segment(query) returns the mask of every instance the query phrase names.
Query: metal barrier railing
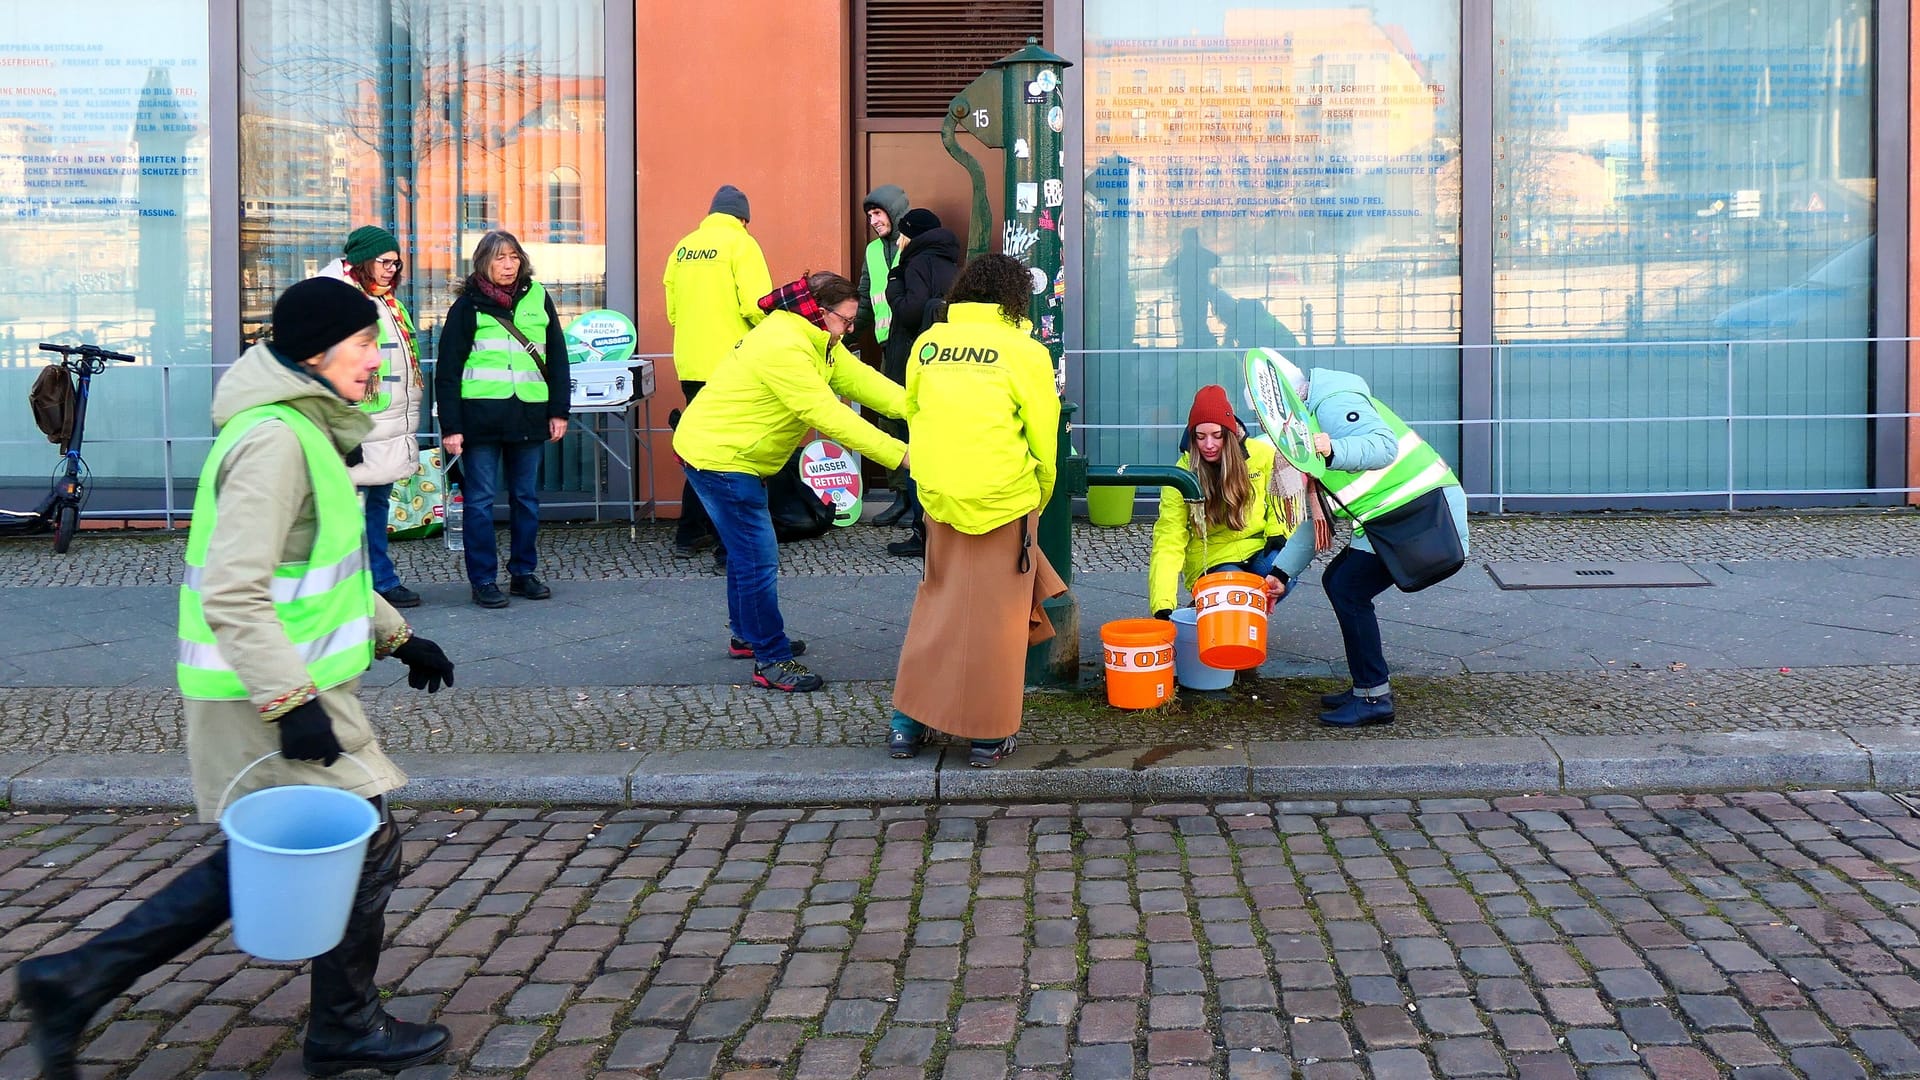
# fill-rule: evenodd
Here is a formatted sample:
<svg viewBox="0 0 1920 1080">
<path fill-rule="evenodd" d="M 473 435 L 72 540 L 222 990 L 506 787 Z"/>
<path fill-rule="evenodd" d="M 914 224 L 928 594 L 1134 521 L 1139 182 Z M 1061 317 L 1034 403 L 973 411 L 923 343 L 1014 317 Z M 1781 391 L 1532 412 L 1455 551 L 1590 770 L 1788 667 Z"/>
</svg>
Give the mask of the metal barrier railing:
<svg viewBox="0 0 1920 1080">
<path fill-rule="evenodd" d="M 155 447 L 158 452 L 158 475 L 142 472 L 121 486 L 150 495 L 152 504 L 138 503 L 85 513 L 86 518 L 117 520 L 159 520 L 172 529 L 190 513 L 180 494 L 197 480 L 201 455 L 189 454 L 190 467 L 181 468 L 181 452 L 194 447 L 210 447 L 215 437 L 204 401 L 194 422 L 182 422 L 173 401 L 177 374 L 203 372 L 211 385 L 215 372 L 228 366 L 208 363 L 152 363 L 142 361 L 114 373 L 124 378 L 144 371 L 159 373 L 155 415 L 158 433 L 149 435 L 115 434 L 110 421 L 100 414 L 101 398 L 113 395 L 112 384 L 103 378 L 94 383 L 94 403 L 88 419 L 86 447 L 95 460 L 110 456 L 112 447 Z M 570 459 L 562 470 L 564 480 L 587 471 L 587 486 L 543 484 L 542 510 L 593 510 L 597 521 L 603 508 L 620 504 L 603 461 L 591 470 Z M 614 439 L 645 435 L 650 441 L 666 431 L 644 409 L 638 418 L 629 412 L 597 433 L 574 431 L 562 444 L 573 457 L 591 461 L 592 449 L 584 445 L 589 438 Z M 43 481 L 31 469 L 39 465 L 42 451 L 50 463 L 55 449 L 36 433 L 30 438 L 0 438 L 0 449 L 31 446 L 36 452 L 13 456 L 30 471 L 6 470 L 14 476 L 0 475 L 0 486 L 44 491 Z M 21 395 L 39 369 L 38 362 L 0 370 L 3 377 L 9 369 L 20 376 Z M 439 434 L 428 429 L 415 435 L 422 448 L 439 445 Z M 95 489 L 120 479 L 114 473 L 93 471 Z M 421 361 L 431 404 L 433 360 Z M 595 496 L 589 499 L 554 499 L 546 496 L 584 494 Z M 659 360 L 668 354 L 638 354 L 636 358 Z M 626 468 L 637 468 L 641 459 L 627 457 Z M 7 429 L 33 431 L 25 424 Z"/>
<path fill-rule="evenodd" d="M 1750 354 L 1762 351 L 1777 354 L 1766 361 L 1805 368 L 1795 375 L 1819 387 L 1821 398 L 1850 393 L 1863 406 L 1873 398 L 1874 347 L 1911 344 L 1913 337 L 1838 337 L 1786 339 L 1707 339 L 1672 341 L 1518 342 L 1472 345 L 1453 343 L 1387 341 L 1292 347 L 1285 352 L 1302 367 L 1380 368 L 1386 383 L 1418 381 L 1404 354 L 1434 354 L 1439 363 L 1430 366 L 1456 378 L 1470 355 L 1481 354 L 1490 368 L 1491 410 L 1483 416 L 1402 416 L 1415 429 L 1426 429 L 1430 440 L 1447 431 L 1455 445 L 1470 428 L 1490 431 L 1492 459 L 1488 489 L 1467 492 L 1475 501 L 1504 513 L 1510 503 L 1552 501 L 1723 500 L 1729 511 L 1755 499 L 1775 496 L 1798 499 L 1912 496 L 1920 490 L 1912 475 L 1905 486 L 1821 485 L 1741 485 L 1742 425 L 1913 421 L 1920 412 L 1860 407 L 1825 411 L 1735 407 L 1743 398 L 1789 397 L 1793 390 L 1745 382 L 1766 374 Z M 1714 425 L 1722 429 L 1718 451 L 1721 483 L 1635 488 L 1515 490 L 1510 445 L 1516 433 L 1558 427 L 1630 425 Z M 1517 414 L 1511 391 L 1517 379 L 1541 379 L 1543 359 L 1617 364 L 1622 353 L 1646 355 L 1690 351 L 1692 363 L 1709 362 L 1707 370 L 1683 380 L 1666 371 L 1669 394 L 1717 397 L 1721 408 L 1570 415 Z M 1166 404 L 1176 403 L 1182 418 L 1189 395 L 1207 380 L 1236 387 L 1244 349 L 1133 348 L 1070 350 L 1066 360 L 1082 386 L 1106 364 L 1131 363 L 1128 379 L 1142 380 L 1142 366 L 1155 362 L 1215 373 L 1213 378 L 1168 388 Z M 1103 420 L 1090 400 L 1075 433 L 1165 431 L 1171 448 L 1182 423 Z M 1579 400 L 1577 380 L 1566 377 L 1557 395 L 1531 385 L 1530 402 L 1564 405 L 1570 414 Z M 1380 380 L 1368 380 L 1397 410 L 1402 405 Z M 1781 359 L 1780 351 L 1820 349 L 1819 354 Z M 1851 377 L 1851 388 L 1834 386 Z M 1622 390 L 1617 377 L 1609 389 Z"/>
<path fill-rule="evenodd" d="M 1423 370 L 1457 377 L 1464 357 L 1484 353 L 1491 368 L 1492 410 L 1486 416 L 1405 416 L 1409 423 L 1430 433 L 1447 431 L 1455 444 L 1468 429 L 1490 429 L 1492 449 L 1491 483 L 1470 496 L 1503 512 L 1512 504 L 1553 500 L 1723 500 L 1731 510 L 1744 498 L 1779 496 L 1806 499 L 1913 495 L 1920 486 L 1741 486 L 1740 425 L 1913 421 L 1920 413 L 1859 408 L 1797 412 L 1774 408 L 1745 411 L 1733 407 L 1742 394 L 1742 352 L 1828 346 L 1851 347 L 1848 355 L 1821 354 L 1814 376 L 1830 384 L 1838 373 L 1855 377 L 1861 402 L 1869 401 L 1874 346 L 1911 343 L 1915 338 L 1876 337 L 1764 340 L 1730 339 L 1678 341 L 1528 342 L 1484 345 L 1426 342 L 1301 346 L 1287 351 L 1303 366 L 1378 368 L 1406 355 L 1431 355 Z M 1559 426 L 1571 428 L 1627 424 L 1642 425 L 1721 425 L 1722 483 L 1631 489 L 1529 491 L 1514 489 L 1509 444 L 1515 432 Z M 1722 408 L 1591 415 L 1515 415 L 1509 389 L 1517 374 L 1538 375 L 1526 365 L 1547 357 L 1589 356 L 1613 364 L 1622 350 L 1650 354 L 1690 350 L 1696 363 L 1711 355 L 1723 370 L 1710 371 Z M 156 448 L 160 475 L 142 474 L 130 484 L 136 491 L 151 492 L 152 504 L 92 512 L 89 516 L 116 519 L 160 519 L 170 528 L 188 512 L 178 493 L 198 476 L 197 454 L 191 468 L 180 468 L 183 449 L 210 445 L 214 436 L 203 414 L 190 423 L 175 415 L 175 375 L 225 366 L 208 364 L 148 364 L 118 372 L 123 377 L 144 368 L 159 370 L 157 434 L 124 436 L 96 416 L 88 429 L 88 447 L 96 452 L 115 445 Z M 1234 386 L 1243 349 L 1132 349 L 1071 350 L 1065 359 L 1081 381 L 1104 365 L 1127 362 L 1137 365 L 1179 359 L 1213 366 L 1215 380 Z M 1134 422 L 1124 417 L 1102 418 L 1089 402 L 1075 436 L 1104 432 L 1167 432 L 1169 448 L 1181 426 L 1178 422 Z M 601 497 L 593 501 L 543 501 L 543 509 L 598 509 L 607 502 L 607 474 L 600 468 L 589 479 Z M 1427 378 L 1404 363 L 1384 380 L 1371 380 L 1390 404 L 1402 405 L 1385 385 Z M 649 416 L 632 431 L 656 444 L 669 434 L 663 416 Z M 1163 400 L 1177 403 L 1181 415 L 1197 383 L 1167 387 Z M 0 438 L 0 447 L 49 447 L 44 438 Z M 21 487 L 41 482 L 30 468 L 1 483 Z M 423 447 L 437 444 L 437 434 L 423 431 L 418 437 Z M 1835 362 L 1859 365 L 1851 374 L 1830 370 Z M 1698 391 L 1707 385 L 1698 375 L 1683 386 Z M 13 455 L 38 467 L 38 455 Z M 95 384 L 97 393 L 112 393 L 104 380 Z M 641 354 L 658 362 L 668 354 Z M 1571 385 L 1561 400 L 1572 403 Z M 96 481 L 115 479 L 110 473 L 96 476 Z"/>
</svg>

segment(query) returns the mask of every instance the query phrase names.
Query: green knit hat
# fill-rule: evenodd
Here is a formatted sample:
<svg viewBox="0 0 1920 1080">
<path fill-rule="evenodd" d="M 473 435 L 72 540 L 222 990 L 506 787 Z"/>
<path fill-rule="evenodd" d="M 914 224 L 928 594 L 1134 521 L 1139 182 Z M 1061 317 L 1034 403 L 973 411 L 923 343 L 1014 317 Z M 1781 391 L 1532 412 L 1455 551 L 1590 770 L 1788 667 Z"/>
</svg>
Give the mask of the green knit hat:
<svg viewBox="0 0 1920 1080">
<path fill-rule="evenodd" d="M 356 266 L 373 260 L 389 252 L 398 252 L 398 242 L 393 234 L 380 226 L 366 225 L 354 229 L 347 239 L 342 255 L 348 263 Z"/>
</svg>

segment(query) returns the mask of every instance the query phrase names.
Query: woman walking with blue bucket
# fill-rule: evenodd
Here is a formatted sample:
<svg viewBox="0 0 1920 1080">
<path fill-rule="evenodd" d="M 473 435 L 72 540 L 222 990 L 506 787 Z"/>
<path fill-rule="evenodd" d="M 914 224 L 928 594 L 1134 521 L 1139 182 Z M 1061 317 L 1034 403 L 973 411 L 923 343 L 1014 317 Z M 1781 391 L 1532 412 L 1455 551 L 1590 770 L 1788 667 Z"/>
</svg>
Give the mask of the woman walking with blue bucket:
<svg viewBox="0 0 1920 1080">
<path fill-rule="evenodd" d="M 189 757 L 200 816 L 211 821 L 229 797 L 270 789 L 342 789 L 366 804 L 356 813 L 229 814 L 235 842 L 248 848 L 356 850 L 364 842 L 364 857 L 328 876 L 337 888 L 356 870 L 342 936 L 298 942 L 293 934 L 237 934 L 242 945 L 281 959 L 312 955 L 311 1014 L 302 1054 L 306 1071 L 322 1077 L 367 1067 L 392 1072 L 439 1057 L 450 1039 L 446 1027 L 400 1022 L 383 1011 L 374 981 L 384 929 L 384 910 L 400 872 L 400 837 L 385 807 L 385 794 L 405 783 L 405 775 L 383 754 L 357 698 L 359 676 L 377 656 L 405 662 L 412 687 L 432 692 L 452 683 L 453 666 L 437 644 L 414 635 L 395 609 L 375 593 L 366 563 L 364 511 L 343 462 L 372 426 L 358 406 L 379 368 L 375 307 L 357 288 L 323 277 L 295 284 L 274 305 L 271 343 L 252 347 L 221 377 L 212 408 L 220 433 L 209 453 L 196 495 L 180 596 L 178 681 L 184 697 Z M 221 846 L 83 946 L 18 964 L 18 998 L 30 1011 L 32 1040 L 49 1080 L 75 1080 L 77 1044 L 95 1010 L 226 922 L 245 886 L 230 891 L 229 848 Z M 315 914 L 290 902 L 279 918 L 304 924 Z M 311 820 L 281 831 L 296 816 L 327 818 L 336 828 L 313 830 Z"/>
</svg>

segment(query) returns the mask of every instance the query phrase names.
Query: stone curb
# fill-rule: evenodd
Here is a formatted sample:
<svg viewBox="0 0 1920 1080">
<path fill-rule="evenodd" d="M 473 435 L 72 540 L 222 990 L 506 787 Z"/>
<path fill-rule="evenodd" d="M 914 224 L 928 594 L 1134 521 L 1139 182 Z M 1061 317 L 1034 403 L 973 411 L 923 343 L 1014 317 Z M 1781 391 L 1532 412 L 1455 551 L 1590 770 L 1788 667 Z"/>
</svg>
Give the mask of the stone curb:
<svg viewBox="0 0 1920 1080">
<path fill-rule="evenodd" d="M 959 746 L 929 747 L 915 760 L 893 761 L 879 747 L 605 753 L 395 754 L 412 779 L 399 797 L 414 804 L 559 804 L 589 806 L 755 806 L 804 804 L 1068 800 L 1277 799 L 1381 796 L 1428 797 L 1670 790 L 1707 791 L 1798 787 L 1901 790 L 1920 785 L 1920 729 L 1874 727 L 1833 731 L 1747 732 L 1609 737 L 1568 736 L 1331 741 L 1267 741 L 1241 745 L 1150 748 L 1028 745 L 993 770 L 970 769 Z M 68 809 L 110 806 L 190 806 L 193 794 L 182 754 L 60 754 L 0 752 L 0 789 L 15 809 Z"/>
</svg>

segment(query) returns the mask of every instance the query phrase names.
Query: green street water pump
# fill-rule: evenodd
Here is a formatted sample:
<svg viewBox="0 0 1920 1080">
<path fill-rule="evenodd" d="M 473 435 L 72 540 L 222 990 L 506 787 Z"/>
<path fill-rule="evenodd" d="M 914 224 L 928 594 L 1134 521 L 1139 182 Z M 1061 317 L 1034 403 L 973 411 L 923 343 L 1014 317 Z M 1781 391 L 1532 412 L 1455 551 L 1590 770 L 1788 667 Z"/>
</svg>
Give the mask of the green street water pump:
<svg viewBox="0 0 1920 1080">
<path fill-rule="evenodd" d="M 1067 227 L 1064 143 L 1063 73 L 1070 63 L 1029 38 L 1024 48 L 997 61 L 952 100 L 942 126 L 942 145 L 968 172 L 972 185 L 972 208 L 968 242 L 968 258 L 993 250 L 995 233 L 984 171 L 977 160 L 960 146 L 956 136 L 962 127 L 983 145 L 1004 151 L 1004 217 L 998 230 L 998 250 L 1027 264 L 1032 280 L 1029 316 L 1035 335 L 1050 351 L 1058 385 L 1064 388 L 1063 341 L 1067 287 L 1063 258 L 1063 230 Z M 1071 499 L 1085 495 L 1089 485 L 1176 487 L 1189 501 L 1201 498 L 1196 479 L 1189 471 L 1171 465 L 1143 464 L 1092 467 L 1070 444 L 1071 418 L 1078 409 L 1074 402 L 1063 401 L 1058 439 L 1058 479 L 1052 497 L 1040 515 L 1039 544 L 1049 562 L 1068 585 L 1072 585 Z M 1076 686 L 1080 673 L 1078 602 L 1070 592 L 1047 603 L 1046 608 L 1057 634 L 1028 653 L 1027 679 L 1030 684 Z"/>
</svg>

